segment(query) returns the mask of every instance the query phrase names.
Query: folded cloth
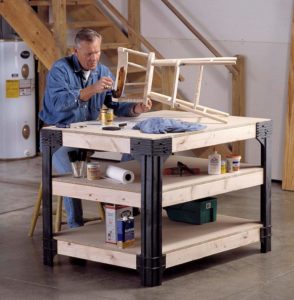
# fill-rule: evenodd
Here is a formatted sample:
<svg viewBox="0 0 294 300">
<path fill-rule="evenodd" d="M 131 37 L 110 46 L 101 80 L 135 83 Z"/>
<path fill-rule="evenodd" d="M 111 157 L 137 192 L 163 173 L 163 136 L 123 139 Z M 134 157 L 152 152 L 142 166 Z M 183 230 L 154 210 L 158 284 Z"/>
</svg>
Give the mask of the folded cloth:
<svg viewBox="0 0 294 300">
<path fill-rule="evenodd" d="M 154 134 L 161 133 L 177 132 L 194 131 L 198 131 L 203 129 L 207 127 L 204 125 L 197 123 L 184 122 L 184 121 L 166 118 L 157 117 L 153 117 L 142 121 L 136 124 L 133 128 L 134 129 L 139 129 L 141 132 L 146 133 L 156 133 Z"/>
</svg>

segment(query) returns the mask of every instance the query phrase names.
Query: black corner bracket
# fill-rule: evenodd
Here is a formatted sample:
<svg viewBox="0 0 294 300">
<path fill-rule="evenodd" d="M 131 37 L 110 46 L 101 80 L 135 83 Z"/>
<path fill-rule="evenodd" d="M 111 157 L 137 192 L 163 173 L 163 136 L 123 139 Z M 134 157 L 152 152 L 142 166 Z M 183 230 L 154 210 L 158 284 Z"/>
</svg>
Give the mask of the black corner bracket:
<svg viewBox="0 0 294 300">
<path fill-rule="evenodd" d="M 260 228 L 260 239 L 262 240 L 268 238 L 270 238 L 272 235 L 271 231 L 273 230 L 271 230 L 272 226 L 270 224 L 269 226 Z"/>
<path fill-rule="evenodd" d="M 58 130 L 49 130 L 45 128 L 44 127 L 41 131 L 41 145 L 45 147 L 52 147 L 53 154 L 59 147 L 63 146 L 62 145 L 62 131 Z"/>
<path fill-rule="evenodd" d="M 272 125 L 272 121 L 270 120 L 271 121 L 260 122 L 256 124 L 256 138 L 260 143 L 264 143 L 264 139 L 265 139 L 271 136 L 272 134 L 273 127 Z"/>
<path fill-rule="evenodd" d="M 146 266 L 144 267 L 145 269 L 154 270 L 161 270 L 162 273 L 166 268 L 166 258 L 165 254 L 160 257 L 148 258 L 149 257 L 144 258 L 140 255 L 137 255 L 136 264 L 137 262 L 137 271 L 140 271 L 142 265 Z M 144 260 L 144 262 L 141 261 Z"/>
<path fill-rule="evenodd" d="M 136 138 L 131 138 L 131 154 L 135 156 L 138 155 L 142 155 L 163 156 L 167 156 L 171 154 L 172 152 L 172 142 L 171 138 L 167 138 L 158 140 L 151 140 Z"/>
</svg>

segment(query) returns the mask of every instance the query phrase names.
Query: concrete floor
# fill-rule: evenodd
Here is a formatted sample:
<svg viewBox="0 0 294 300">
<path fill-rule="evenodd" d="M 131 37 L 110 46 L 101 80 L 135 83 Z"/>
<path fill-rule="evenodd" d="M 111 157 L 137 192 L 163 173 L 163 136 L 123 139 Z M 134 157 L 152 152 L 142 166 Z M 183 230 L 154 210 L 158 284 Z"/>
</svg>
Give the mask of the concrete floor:
<svg viewBox="0 0 294 300">
<path fill-rule="evenodd" d="M 202 259 L 169 269 L 164 273 L 162 286 L 150 288 L 142 288 L 136 271 L 90 262 L 83 266 L 70 264 L 68 257 L 56 256 L 54 268 L 42 265 L 42 246 L 41 217 L 38 222 L 34 237 L 30 239 L 27 235 L 41 174 L 41 165 L 40 158 L 6 162 L 0 162 L 0 188 L 1 194 L 0 217 L 0 299 L 72 299 L 153 299 L 214 299 L 238 300 L 278 299 L 294 299 L 294 193 L 281 190 L 280 184 L 273 182 L 272 195 L 272 217 L 273 229 L 272 252 L 265 254 L 259 254 L 259 243 Z M 252 219 L 259 219 L 259 188 L 252 188 L 220 196 L 218 202 L 218 208 L 219 212 Z"/>
</svg>

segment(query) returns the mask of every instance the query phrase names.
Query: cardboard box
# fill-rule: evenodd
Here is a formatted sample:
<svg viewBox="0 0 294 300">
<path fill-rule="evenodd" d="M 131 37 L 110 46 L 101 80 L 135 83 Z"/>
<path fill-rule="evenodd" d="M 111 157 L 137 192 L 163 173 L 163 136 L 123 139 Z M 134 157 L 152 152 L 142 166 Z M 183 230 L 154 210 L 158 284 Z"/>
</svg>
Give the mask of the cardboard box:
<svg viewBox="0 0 294 300">
<path fill-rule="evenodd" d="M 105 210 L 105 214 L 106 230 L 106 242 L 116 244 L 117 242 L 117 237 L 118 235 L 117 230 L 117 226 L 118 220 L 122 219 L 124 216 L 129 217 L 133 215 L 132 211 L 132 207 L 119 205 L 106 205 L 104 206 Z"/>
</svg>

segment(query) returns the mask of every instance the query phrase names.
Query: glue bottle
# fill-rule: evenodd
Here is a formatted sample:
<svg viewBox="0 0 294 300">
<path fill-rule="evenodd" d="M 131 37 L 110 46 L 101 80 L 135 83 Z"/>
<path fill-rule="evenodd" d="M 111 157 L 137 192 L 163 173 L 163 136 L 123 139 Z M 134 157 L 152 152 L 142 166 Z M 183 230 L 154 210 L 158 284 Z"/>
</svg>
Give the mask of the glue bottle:
<svg viewBox="0 0 294 300">
<path fill-rule="evenodd" d="M 221 155 L 216 152 L 218 151 L 214 150 L 214 151 L 215 152 L 208 156 L 208 174 L 212 175 L 216 175 L 221 174 Z"/>
</svg>

